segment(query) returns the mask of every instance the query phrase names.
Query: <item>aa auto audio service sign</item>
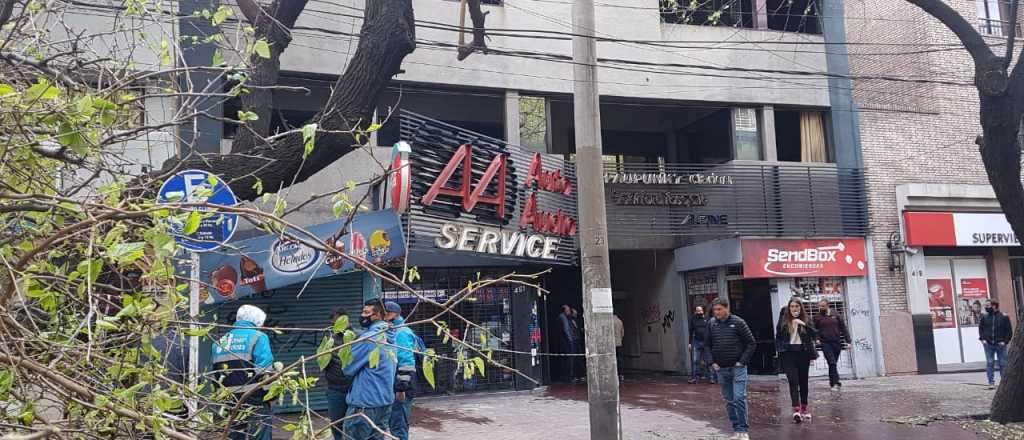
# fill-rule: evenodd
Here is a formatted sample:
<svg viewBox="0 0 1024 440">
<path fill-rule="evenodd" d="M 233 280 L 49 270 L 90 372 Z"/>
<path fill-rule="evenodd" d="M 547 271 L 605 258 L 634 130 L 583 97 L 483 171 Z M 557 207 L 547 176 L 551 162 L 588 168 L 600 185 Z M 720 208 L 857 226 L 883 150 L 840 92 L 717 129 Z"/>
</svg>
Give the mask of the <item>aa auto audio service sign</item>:
<svg viewBox="0 0 1024 440">
<path fill-rule="evenodd" d="M 814 277 L 823 276 L 863 276 L 867 275 L 865 244 L 864 240 L 859 238 L 846 238 L 842 239 L 761 239 L 741 240 L 743 258 L 744 278 Z"/>
</svg>

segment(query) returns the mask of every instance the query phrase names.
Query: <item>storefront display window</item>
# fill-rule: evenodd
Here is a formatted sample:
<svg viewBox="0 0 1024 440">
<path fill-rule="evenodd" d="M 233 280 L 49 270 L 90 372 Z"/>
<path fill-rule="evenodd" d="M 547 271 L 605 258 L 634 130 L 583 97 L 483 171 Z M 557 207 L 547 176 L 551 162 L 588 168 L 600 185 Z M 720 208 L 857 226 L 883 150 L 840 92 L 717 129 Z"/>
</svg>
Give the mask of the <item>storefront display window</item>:
<svg viewBox="0 0 1024 440">
<path fill-rule="evenodd" d="M 718 295 L 718 283 L 717 268 L 711 270 L 707 270 L 688 272 L 685 277 L 690 306 L 690 311 L 694 310 L 697 306 L 701 306 L 705 308 L 706 312 L 710 313 L 708 309 L 709 305 Z"/>
</svg>

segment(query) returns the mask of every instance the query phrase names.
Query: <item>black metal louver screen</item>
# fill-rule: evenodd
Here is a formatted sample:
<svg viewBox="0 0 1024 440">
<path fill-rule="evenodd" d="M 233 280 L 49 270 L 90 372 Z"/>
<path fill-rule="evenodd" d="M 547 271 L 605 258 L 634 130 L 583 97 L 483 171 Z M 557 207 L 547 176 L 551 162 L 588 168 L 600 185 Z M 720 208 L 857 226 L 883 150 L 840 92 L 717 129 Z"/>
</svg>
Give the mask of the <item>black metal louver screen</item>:
<svg viewBox="0 0 1024 440">
<path fill-rule="evenodd" d="M 605 164 L 606 199 L 609 234 L 613 236 L 681 236 L 696 241 L 717 237 L 752 236 L 864 236 L 868 229 L 862 169 L 842 168 L 830 165 L 783 164 L 742 164 L 728 163 L 715 165 L 668 164 Z"/>
</svg>

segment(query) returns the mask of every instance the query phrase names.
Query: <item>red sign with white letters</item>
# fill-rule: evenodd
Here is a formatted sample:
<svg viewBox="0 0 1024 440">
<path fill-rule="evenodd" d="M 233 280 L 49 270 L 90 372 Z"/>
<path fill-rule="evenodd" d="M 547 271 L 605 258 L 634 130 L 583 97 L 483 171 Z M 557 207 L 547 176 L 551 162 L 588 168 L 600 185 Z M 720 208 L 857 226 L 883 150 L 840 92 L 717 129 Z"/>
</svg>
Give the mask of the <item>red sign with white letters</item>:
<svg viewBox="0 0 1024 440">
<path fill-rule="evenodd" d="M 865 243 L 861 238 L 845 238 L 843 239 L 750 239 L 741 241 L 743 260 L 744 278 L 772 278 L 838 276 L 863 276 L 867 274 Z"/>
</svg>

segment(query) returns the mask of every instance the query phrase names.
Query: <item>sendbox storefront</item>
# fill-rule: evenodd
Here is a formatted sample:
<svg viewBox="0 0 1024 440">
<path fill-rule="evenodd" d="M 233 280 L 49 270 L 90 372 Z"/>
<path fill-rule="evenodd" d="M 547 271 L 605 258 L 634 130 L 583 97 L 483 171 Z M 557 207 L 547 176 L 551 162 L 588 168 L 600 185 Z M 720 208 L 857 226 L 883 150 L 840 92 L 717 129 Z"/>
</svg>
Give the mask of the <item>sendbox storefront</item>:
<svg viewBox="0 0 1024 440">
<path fill-rule="evenodd" d="M 819 301 L 828 301 L 831 309 L 845 319 L 850 334 L 851 348 L 841 353 L 839 361 L 840 374 L 869 377 L 877 375 L 878 365 L 874 348 L 879 337 L 876 332 L 871 295 L 867 280 L 868 266 L 865 239 L 857 237 L 807 239 L 789 238 L 743 238 L 705 242 L 676 251 L 677 270 L 684 272 L 685 295 L 689 311 L 699 305 L 705 306 L 716 297 L 728 298 L 734 313 L 746 320 L 754 333 L 757 344 L 750 368 L 758 374 L 776 374 L 774 337 L 780 310 L 794 296 L 800 298 L 811 319 L 820 312 Z M 812 363 L 811 375 L 825 376 L 829 372 L 823 355 Z"/>
</svg>

